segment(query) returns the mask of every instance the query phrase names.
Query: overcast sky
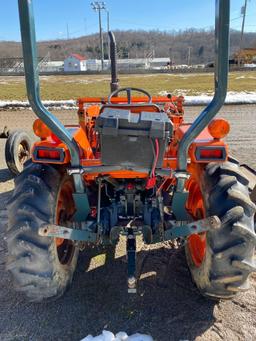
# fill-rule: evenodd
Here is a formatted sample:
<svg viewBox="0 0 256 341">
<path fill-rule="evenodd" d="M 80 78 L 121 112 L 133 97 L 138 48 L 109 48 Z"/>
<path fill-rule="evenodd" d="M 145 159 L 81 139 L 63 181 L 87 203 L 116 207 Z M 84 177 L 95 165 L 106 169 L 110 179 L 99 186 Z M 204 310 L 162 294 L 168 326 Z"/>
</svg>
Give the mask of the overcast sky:
<svg viewBox="0 0 256 341">
<path fill-rule="evenodd" d="M 123 30 L 132 29 L 157 30 L 168 31 L 184 29 L 193 27 L 207 29 L 213 27 L 214 23 L 214 10 L 215 0 L 128 0 L 106 0 L 105 2 L 110 14 L 110 25 L 111 29 L 119 29 Z M 85 0 L 33 0 L 36 20 L 37 40 L 60 39 L 67 38 L 67 30 L 70 37 L 78 37 L 87 34 L 98 32 L 98 16 L 92 9 L 90 5 L 91 1 Z M 17 0 L 0 0 L 1 7 L 0 14 L 0 40 L 20 40 Z M 244 4 L 244 0 L 231 0 L 231 27 L 235 29 L 241 29 L 241 6 Z M 256 32 L 256 0 L 248 0 L 248 5 L 245 26 L 245 31 L 249 31 Z M 104 12 L 102 20 L 103 24 L 103 29 L 106 30 L 106 12 Z"/>
</svg>

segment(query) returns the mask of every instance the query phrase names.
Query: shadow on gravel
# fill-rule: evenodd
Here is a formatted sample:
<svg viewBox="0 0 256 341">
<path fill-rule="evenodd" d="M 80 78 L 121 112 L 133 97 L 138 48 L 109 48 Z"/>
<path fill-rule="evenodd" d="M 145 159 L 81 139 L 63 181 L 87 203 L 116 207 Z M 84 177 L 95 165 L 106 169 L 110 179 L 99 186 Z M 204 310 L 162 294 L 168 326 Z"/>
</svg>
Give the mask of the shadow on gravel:
<svg viewBox="0 0 256 341">
<path fill-rule="evenodd" d="M 207 300 L 198 293 L 191 280 L 187 267 L 183 249 L 170 249 L 165 246 L 151 251 L 142 251 L 138 254 L 139 272 L 141 276 L 138 286 L 138 295 L 127 295 L 126 276 L 126 262 L 124 257 L 114 259 L 114 250 L 105 250 L 107 256 L 105 265 L 88 271 L 91 258 L 103 252 L 97 248 L 87 250 L 81 254 L 72 287 L 64 296 L 57 301 L 48 303 L 27 303 L 22 296 L 14 292 L 8 280 L 4 286 L 0 295 L 1 315 L 5 317 L 0 326 L 4 336 L 18 336 L 20 340 L 34 339 L 39 340 L 79 340 L 89 334 L 98 335 L 104 328 L 116 332 L 124 330 L 130 334 L 139 332 L 151 334 L 156 341 L 186 340 L 193 340 L 196 336 L 200 335 L 214 324 L 213 310 L 216 302 Z"/>
<path fill-rule="evenodd" d="M 13 176 L 10 171 L 6 168 L 7 169 L 0 169 L 0 182 L 5 182 L 12 179 L 13 177 Z"/>
</svg>

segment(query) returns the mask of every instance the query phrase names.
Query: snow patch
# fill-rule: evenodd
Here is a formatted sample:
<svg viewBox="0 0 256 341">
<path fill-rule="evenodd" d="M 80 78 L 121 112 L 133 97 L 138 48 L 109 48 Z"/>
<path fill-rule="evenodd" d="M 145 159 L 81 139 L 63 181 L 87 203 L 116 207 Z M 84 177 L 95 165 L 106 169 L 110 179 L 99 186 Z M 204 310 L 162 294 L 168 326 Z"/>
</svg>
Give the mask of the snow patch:
<svg viewBox="0 0 256 341">
<path fill-rule="evenodd" d="M 44 100 L 46 101 L 42 101 L 46 108 L 50 108 L 67 109 L 76 109 L 77 107 L 77 102 L 74 100 L 61 100 L 57 101 L 53 100 Z M 30 108 L 30 105 L 28 101 L 6 101 L 0 100 L 0 110 L 3 109 L 10 109 L 14 108 L 17 109 Z"/>
<path fill-rule="evenodd" d="M 173 95 L 175 95 L 180 96 L 178 95 L 186 96 L 186 94 L 191 90 L 185 89 L 175 89 L 175 91 L 173 92 L 164 90 L 159 92 L 158 91 L 158 95 L 162 96 L 166 96 L 171 93 Z"/>
<path fill-rule="evenodd" d="M 256 92 L 249 92 L 243 91 L 245 92 L 228 92 L 226 97 L 225 104 L 256 104 Z M 42 102 L 46 108 L 57 110 L 69 110 L 78 109 L 76 100 L 46 100 Z M 183 91 L 178 93 L 185 96 L 185 105 L 205 105 L 209 104 L 212 99 L 213 94 L 205 93 L 198 93 L 198 95 L 191 96 L 187 95 L 185 90 L 179 89 Z M 29 101 L 6 101 L 0 100 L 0 109 L 21 109 L 26 108 L 30 109 Z M 158 93 L 159 96 L 165 96 L 170 93 L 170 91 L 164 90 Z M 178 94 L 176 90 L 174 94 Z"/>
<path fill-rule="evenodd" d="M 120 332 L 115 335 L 111 332 L 109 331 L 103 330 L 102 334 L 98 335 L 99 336 L 94 337 L 91 335 L 89 335 L 80 341 L 153 341 L 153 339 L 151 336 L 143 334 L 139 334 L 137 333 L 130 336 L 128 336 L 126 332 Z"/>
<path fill-rule="evenodd" d="M 256 92 L 228 92 L 225 100 L 225 104 L 256 104 Z M 212 99 L 213 96 L 205 95 L 207 94 L 201 94 L 203 95 L 195 96 L 186 96 L 185 99 L 185 104 L 188 105 L 206 105 L 210 103 Z"/>
<path fill-rule="evenodd" d="M 244 67 L 251 68 L 256 68 L 256 64 L 254 63 L 250 64 L 244 64 Z"/>
<path fill-rule="evenodd" d="M 243 91 L 245 92 L 228 92 L 226 97 L 225 104 L 256 104 L 256 92 L 249 92 Z M 206 105 L 210 103 L 212 99 L 213 95 L 214 94 L 204 94 L 203 92 L 203 94 L 191 96 L 187 95 L 185 95 L 185 105 Z M 162 91 L 158 93 L 160 94 L 158 95 L 164 96 L 171 92 L 169 91 Z"/>
</svg>

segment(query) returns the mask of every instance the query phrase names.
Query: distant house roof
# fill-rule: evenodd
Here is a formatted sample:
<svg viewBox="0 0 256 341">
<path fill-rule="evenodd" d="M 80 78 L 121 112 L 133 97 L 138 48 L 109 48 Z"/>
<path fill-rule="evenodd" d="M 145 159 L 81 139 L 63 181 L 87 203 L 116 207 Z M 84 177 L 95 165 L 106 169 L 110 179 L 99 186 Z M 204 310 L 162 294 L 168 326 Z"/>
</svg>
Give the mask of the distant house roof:
<svg viewBox="0 0 256 341">
<path fill-rule="evenodd" d="M 87 59 L 83 56 L 79 54 L 71 53 L 73 54 L 69 55 L 81 61 L 85 60 Z"/>
</svg>

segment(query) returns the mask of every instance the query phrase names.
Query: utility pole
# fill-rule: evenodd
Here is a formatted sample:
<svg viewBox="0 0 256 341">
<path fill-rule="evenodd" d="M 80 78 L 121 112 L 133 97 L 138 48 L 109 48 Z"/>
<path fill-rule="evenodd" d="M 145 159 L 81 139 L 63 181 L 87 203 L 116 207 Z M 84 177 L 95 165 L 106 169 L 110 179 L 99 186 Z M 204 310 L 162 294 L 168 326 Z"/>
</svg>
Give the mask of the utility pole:
<svg viewBox="0 0 256 341">
<path fill-rule="evenodd" d="M 242 55 L 241 57 L 242 52 L 243 42 L 244 29 L 245 21 L 247 6 L 247 0 L 245 0 L 244 6 L 242 6 L 241 11 L 241 15 L 243 15 L 242 25 L 241 30 L 240 40 L 239 49 L 238 62 L 238 66 L 242 65 L 241 64 L 241 59 Z"/>
<path fill-rule="evenodd" d="M 247 0 L 244 1 L 244 6 L 242 6 L 241 10 L 241 14 L 243 17 L 241 31 L 240 42 L 239 46 L 238 59 L 238 66 L 242 65 L 241 64 L 242 51 L 243 45 L 244 30 L 244 26 L 246 14 L 247 2 Z"/>
<path fill-rule="evenodd" d="M 173 64 L 173 60 L 172 47 L 169 48 L 169 53 L 170 65 L 169 63 L 170 69 Z"/>
<path fill-rule="evenodd" d="M 69 27 L 67 22 L 66 26 L 67 32 L 67 39 L 68 41 L 70 37 L 69 34 Z"/>
<path fill-rule="evenodd" d="M 245 19 L 246 15 L 247 5 L 247 0 L 245 0 L 244 6 L 241 9 L 241 13 L 243 16 L 241 31 L 240 42 L 240 51 L 242 48 L 243 39 L 244 31 Z"/>
<path fill-rule="evenodd" d="M 101 2 L 95 1 L 91 3 L 91 5 L 93 10 L 98 11 L 99 19 L 99 31 L 100 41 L 101 59 L 101 70 L 103 70 L 104 66 L 104 55 L 103 38 L 102 31 L 101 14 L 101 10 L 106 9 L 106 5 L 105 2 Z"/>
<path fill-rule="evenodd" d="M 188 48 L 188 67 L 190 65 L 191 59 L 191 51 L 192 47 L 190 45 Z"/>
<path fill-rule="evenodd" d="M 107 32 L 111 31 L 110 30 L 110 23 L 109 10 L 106 9 L 107 17 Z M 108 59 L 110 62 L 110 40 L 108 36 Z"/>
<path fill-rule="evenodd" d="M 86 37 L 87 29 L 87 22 L 85 17 L 84 20 L 84 29 L 85 35 Z"/>
</svg>

